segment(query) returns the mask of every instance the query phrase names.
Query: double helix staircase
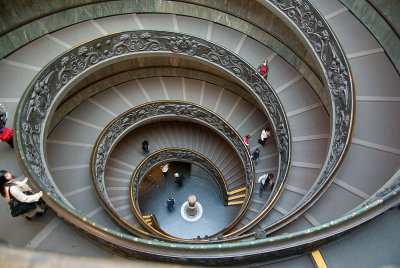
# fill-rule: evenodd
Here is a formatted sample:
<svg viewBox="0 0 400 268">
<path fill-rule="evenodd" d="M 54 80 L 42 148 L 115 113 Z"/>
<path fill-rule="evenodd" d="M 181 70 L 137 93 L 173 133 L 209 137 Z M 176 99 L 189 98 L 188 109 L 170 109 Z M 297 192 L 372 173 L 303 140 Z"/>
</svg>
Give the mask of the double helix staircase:
<svg viewBox="0 0 400 268">
<path fill-rule="evenodd" d="M 75 46 L 100 36 L 122 31 L 144 30 L 165 30 L 198 36 L 222 46 L 235 53 L 256 69 L 263 59 L 269 59 L 268 83 L 278 96 L 286 113 L 292 138 L 291 164 L 282 192 L 268 212 L 256 220 L 269 203 L 272 191 L 266 188 L 260 197 L 257 183 L 249 204 L 241 219 L 228 231 L 226 239 L 250 241 L 259 230 L 270 230 L 269 237 L 302 231 L 331 222 L 353 211 L 378 192 L 392 179 L 396 179 L 400 164 L 399 124 L 397 118 L 399 111 L 399 75 L 380 45 L 371 34 L 340 1 L 315 0 L 311 1 L 326 19 L 342 46 L 352 72 L 351 80 L 355 88 L 355 114 L 352 139 L 345 157 L 326 191 L 306 212 L 297 214 L 291 221 L 281 225 L 314 187 L 327 157 L 332 133 L 332 113 L 319 96 L 315 81 L 298 65 L 288 63 L 288 56 L 270 49 L 273 45 L 257 41 L 255 36 L 230 22 L 234 4 L 218 3 L 194 3 L 176 2 L 196 10 L 212 10 L 209 18 L 177 12 L 140 12 L 90 19 L 43 35 L 4 58 L 0 63 L 0 102 L 4 104 L 9 112 L 9 127 L 12 123 L 20 97 L 39 71 L 56 57 Z M 254 180 L 266 173 L 277 174 L 279 167 L 279 150 L 274 134 L 263 147 L 257 142 L 262 129 L 273 124 L 253 98 L 229 87 L 208 80 L 206 71 L 199 77 L 190 77 L 190 73 L 163 75 L 149 73 L 146 77 L 127 79 L 122 83 L 115 83 L 88 97 L 84 97 L 53 125 L 47 136 L 45 147 L 48 167 L 54 181 L 67 204 L 92 221 L 128 236 L 129 231 L 121 227 L 107 212 L 93 189 L 90 162 L 97 139 L 105 127 L 117 116 L 129 109 L 152 101 L 171 100 L 187 101 L 205 107 L 222 118 L 242 136 L 251 135 L 249 152 L 260 149 L 260 160 L 255 169 Z M 242 163 L 230 144 L 211 129 L 193 122 L 169 121 L 151 123 L 137 128 L 121 139 L 110 155 L 105 169 L 104 184 L 109 199 L 121 217 L 132 225 L 146 232 L 132 212 L 129 190 L 130 180 L 135 169 L 144 158 L 140 145 L 143 140 L 149 140 L 152 151 L 175 147 L 196 151 L 211 160 L 220 170 L 226 180 L 229 192 L 235 192 L 246 186 Z M 16 236 L 9 232 L 1 232 L 1 238 L 13 245 L 87 256 L 113 257 L 112 254 L 86 240 L 50 211 L 45 217 L 25 224 L 24 219 L 5 217 L 1 220 L 4 225 L 21 230 L 21 235 Z M 334 257 L 340 247 L 347 248 L 363 239 L 357 234 L 351 239 L 320 249 L 328 264 L 342 264 L 343 260 Z M 20 178 L 24 176 L 16 160 L 15 153 L 6 146 L 1 146 L 2 166 Z M 292 260 L 281 259 L 283 265 L 311 265 L 310 255 L 292 256 Z M 389 260 L 393 257 L 390 251 L 378 253 Z M 225 16 L 225 20 L 217 19 L 212 12 L 219 12 Z M 0 209 L 6 214 L 9 207 L 2 202 Z M 368 245 L 363 245 L 365 252 L 372 251 Z M 385 233 L 377 228 L 374 232 Z M 108 77 L 96 79 L 107 81 Z M 357 260 L 360 265 L 364 260 Z"/>
</svg>

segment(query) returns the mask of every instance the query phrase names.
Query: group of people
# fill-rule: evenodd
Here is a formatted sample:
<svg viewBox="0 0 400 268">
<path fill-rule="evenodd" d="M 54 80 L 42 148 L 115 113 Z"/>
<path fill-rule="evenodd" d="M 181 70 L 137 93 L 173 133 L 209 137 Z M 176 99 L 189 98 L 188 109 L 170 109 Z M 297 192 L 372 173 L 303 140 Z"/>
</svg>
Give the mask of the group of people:
<svg viewBox="0 0 400 268">
<path fill-rule="evenodd" d="M 260 196 L 262 196 L 262 193 L 265 187 L 266 186 L 270 185 L 270 189 L 272 190 L 275 183 L 274 180 L 274 176 L 272 173 L 268 173 L 259 177 L 257 183 L 260 184 L 259 193 Z M 259 72 L 266 80 L 269 72 L 268 60 L 264 60 L 264 61 L 257 69 L 258 73 Z M 271 131 L 267 126 L 261 133 L 260 138 L 257 142 L 264 146 L 267 140 L 271 135 Z M 256 166 L 257 166 L 259 158 L 260 152 L 259 148 L 257 148 L 252 152 L 251 156 Z M 249 147 L 249 143 L 250 135 L 247 135 L 244 140 L 244 143 Z"/>
<path fill-rule="evenodd" d="M 181 187 L 183 186 L 183 182 L 185 178 L 183 174 L 178 173 L 174 173 L 175 183 L 177 183 L 178 186 Z M 175 203 L 175 199 L 171 196 L 169 196 L 166 201 L 166 204 L 169 211 L 173 210 L 173 207 Z"/>
<path fill-rule="evenodd" d="M 183 182 L 185 178 L 184 175 L 176 172 L 175 174 L 174 172 L 175 183 L 180 187 L 184 186 L 183 185 Z M 160 168 L 162 171 L 164 177 L 167 178 L 168 174 L 169 167 L 169 163 L 167 161 L 160 166 Z"/>
<path fill-rule="evenodd" d="M 259 193 L 260 197 L 262 194 L 264 187 L 270 185 L 271 189 L 271 191 L 274 185 L 274 175 L 272 174 L 265 174 L 261 176 L 260 176 L 257 182 L 258 183 L 260 184 Z M 257 142 L 263 146 L 264 146 L 267 140 L 271 135 L 271 131 L 267 126 L 261 133 L 260 138 Z M 260 152 L 259 148 L 257 148 L 251 153 L 251 157 L 254 162 L 255 166 L 257 166 L 259 161 L 260 153 Z M 245 145 L 249 148 L 250 139 L 251 137 L 250 135 L 246 135 L 243 141 Z"/>
<path fill-rule="evenodd" d="M 177 172 L 175 172 L 173 176 L 174 176 L 174 182 L 179 186 L 177 187 L 181 187 L 183 186 L 183 182 L 185 178 L 184 175 Z M 164 177 L 167 178 L 168 174 L 169 167 L 169 163 L 168 162 L 164 162 L 160 167 Z M 172 210 L 175 203 L 175 199 L 171 196 L 169 196 L 166 201 L 167 208 L 171 211 Z"/>
<path fill-rule="evenodd" d="M 261 197 L 264 187 L 270 185 L 272 191 L 274 184 L 274 174 L 266 174 L 261 176 L 260 176 L 257 182 L 260 184 L 259 193 Z M 263 79 L 267 79 L 269 71 L 268 60 L 264 60 L 262 64 L 257 68 L 257 72 L 262 75 Z M 264 146 L 267 140 L 271 135 L 271 130 L 267 126 L 261 133 L 258 143 Z M 256 167 L 259 161 L 260 151 L 258 147 L 251 153 L 251 157 L 253 160 Z M 142 149 L 146 157 L 148 156 L 150 151 L 150 147 L 148 141 L 144 140 L 142 143 Z M 184 177 L 182 174 L 176 173 L 174 175 L 175 179 L 175 183 L 176 183 L 181 187 L 183 183 Z M 166 201 L 167 209 L 172 210 L 175 203 L 175 199 L 170 195 Z M 167 177 L 168 167 L 169 169 L 169 163 L 165 163 L 160 166 L 164 177 Z M 246 135 L 243 141 L 248 148 L 249 146 L 251 135 Z"/>
<path fill-rule="evenodd" d="M 185 178 L 184 175 L 176 172 L 176 173 L 173 174 L 175 180 L 173 181 L 179 186 L 177 187 L 181 187 L 183 186 L 183 182 Z M 142 143 L 142 149 L 146 158 L 150 153 L 150 149 L 149 142 L 146 140 L 145 139 Z M 164 177 L 167 178 L 168 176 L 169 164 L 167 161 L 160 166 L 160 168 Z M 171 196 L 170 195 L 166 201 L 167 208 L 170 210 L 172 210 L 175 203 L 175 199 Z"/>
<path fill-rule="evenodd" d="M 271 135 L 271 133 L 270 128 L 266 127 L 261 133 L 260 138 L 257 142 L 263 146 L 264 146 L 267 140 Z M 259 158 L 260 152 L 259 148 L 256 148 L 251 154 L 251 156 L 256 166 L 257 166 Z M 250 135 L 246 135 L 243 141 L 245 145 L 249 148 L 250 139 L 251 137 Z"/>
<path fill-rule="evenodd" d="M 0 193 L 9 205 L 12 217 L 22 216 L 29 220 L 36 216 L 36 217 L 40 217 L 47 211 L 47 206 L 43 200 L 42 201 L 43 192 L 34 193 L 28 185 L 28 178 L 26 178 L 22 181 L 18 181 L 11 173 L 5 170 L 0 170 Z M 11 148 L 14 148 L 13 139 L 13 130 L 6 127 L 8 113 L 3 104 L 0 103 L 0 140 L 3 142 L 7 142 Z"/>
</svg>

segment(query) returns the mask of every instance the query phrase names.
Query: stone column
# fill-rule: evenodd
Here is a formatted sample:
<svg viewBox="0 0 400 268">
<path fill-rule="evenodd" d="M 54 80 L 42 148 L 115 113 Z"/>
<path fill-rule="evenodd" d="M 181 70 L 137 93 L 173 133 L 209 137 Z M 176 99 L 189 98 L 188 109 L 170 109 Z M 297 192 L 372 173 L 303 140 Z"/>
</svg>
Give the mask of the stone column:
<svg viewBox="0 0 400 268">
<path fill-rule="evenodd" d="M 197 198 L 194 194 L 190 194 L 192 195 L 189 195 L 187 200 L 188 202 L 188 206 L 186 208 L 186 213 L 191 216 L 193 216 L 197 214 L 197 205 L 196 207 Z"/>
</svg>

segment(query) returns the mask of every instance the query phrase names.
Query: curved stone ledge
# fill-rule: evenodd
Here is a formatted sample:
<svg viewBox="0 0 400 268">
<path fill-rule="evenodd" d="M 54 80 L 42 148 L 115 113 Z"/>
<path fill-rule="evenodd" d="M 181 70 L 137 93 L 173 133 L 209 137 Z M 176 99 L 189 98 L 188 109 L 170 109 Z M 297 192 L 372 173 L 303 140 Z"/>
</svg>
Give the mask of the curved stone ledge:
<svg viewBox="0 0 400 268">
<path fill-rule="evenodd" d="M 210 175 L 213 184 L 216 184 L 224 202 L 224 205 L 227 205 L 228 199 L 228 189 L 226 181 L 220 170 L 205 156 L 197 152 L 181 148 L 165 148 L 151 154 L 140 163 L 135 170 L 132 176 L 130 184 L 130 196 L 133 212 L 143 227 L 156 234 L 157 229 L 150 226 L 143 220 L 138 198 L 140 185 L 148 172 L 165 162 L 171 162 L 175 161 L 184 162 L 197 165 L 207 171 Z M 211 236 L 216 236 L 217 234 Z"/>
<path fill-rule="evenodd" d="M 144 239 L 116 232 L 96 223 L 73 210 L 68 214 L 63 214 L 63 208 L 56 206 L 56 212 L 62 214 L 61 218 L 69 223 L 83 235 L 116 254 L 130 258 L 154 259 L 165 262 L 187 263 L 209 265 L 228 265 L 247 264 L 251 262 L 259 262 L 292 256 L 296 254 L 309 253 L 344 235 L 400 202 L 400 187 L 397 187 L 365 207 L 359 209 L 329 222 L 298 232 L 254 240 L 231 243 L 224 241 L 219 241 L 215 244 L 194 244 L 168 243 L 160 241 Z M 56 197 L 50 194 L 49 203 L 57 202 Z M 81 221 L 87 223 L 82 226 Z"/>
<path fill-rule="evenodd" d="M 156 101 L 135 107 L 125 112 L 117 117 L 106 126 L 97 140 L 93 149 L 90 166 L 93 184 L 97 194 L 110 215 L 128 229 L 138 233 L 137 228 L 128 224 L 119 217 L 113 205 L 109 199 L 105 186 L 104 179 L 104 174 L 108 157 L 110 156 L 113 149 L 122 138 L 136 127 L 155 121 L 166 120 L 184 120 L 198 123 L 214 130 L 230 144 L 243 164 L 246 186 L 246 196 L 243 204 L 237 216 L 231 224 L 221 232 L 225 231 L 233 226 L 243 215 L 249 204 L 254 188 L 254 167 L 251 160 L 249 152 L 242 140 L 242 137 L 227 122 L 217 115 L 205 108 L 195 104 L 181 101 Z M 134 210 L 136 216 L 140 219 L 139 213 Z M 140 175 L 142 178 L 144 170 L 141 170 Z M 130 187 L 137 187 L 137 183 Z M 158 232 L 158 235 L 163 236 L 163 234 Z M 174 239 L 172 236 L 167 238 Z M 157 155 L 154 159 L 158 159 Z"/>
</svg>

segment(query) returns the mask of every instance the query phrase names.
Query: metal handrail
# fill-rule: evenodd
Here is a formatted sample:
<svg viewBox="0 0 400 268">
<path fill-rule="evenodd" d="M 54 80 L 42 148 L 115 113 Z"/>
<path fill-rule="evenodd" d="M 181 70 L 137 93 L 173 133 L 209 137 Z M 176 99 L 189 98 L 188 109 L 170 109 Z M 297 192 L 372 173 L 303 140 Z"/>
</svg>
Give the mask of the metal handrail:
<svg viewBox="0 0 400 268">
<path fill-rule="evenodd" d="M 45 139 L 49 119 L 57 104 L 75 82 L 79 75 L 88 71 L 92 72 L 108 60 L 122 59 L 126 57 L 165 54 L 170 55 L 191 57 L 196 60 L 202 61 L 222 70 L 248 90 L 260 104 L 271 121 L 280 127 L 274 133 L 279 149 L 279 169 L 277 177 L 277 186 L 286 180 L 289 167 L 291 140 L 286 116 L 277 96 L 264 79 L 245 61 L 231 52 L 211 42 L 189 35 L 160 31 L 134 31 L 113 34 L 89 41 L 64 53 L 44 68 L 35 78 L 21 98 L 15 122 L 16 135 L 19 147 L 18 158 L 22 165 L 26 167 L 27 174 L 45 191 L 54 193 L 59 199 L 68 204 L 53 182 L 49 171 L 46 167 L 44 152 L 44 143 L 40 141 Z M 245 161 L 245 169 L 253 169 L 251 161 Z M 253 188 L 252 186 L 248 195 L 251 196 Z"/>
<path fill-rule="evenodd" d="M 254 175 L 254 167 L 252 163 L 249 151 L 243 142 L 239 133 L 224 119 L 207 108 L 185 101 L 173 101 L 155 101 L 137 106 L 126 111 L 111 121 L 103 130 L 99 136 L 94 146 L 92 153 L 90 167 L 93 186 L 97 195 L 110 215 L 124 226 L 127 230 L 133 230 L 134 233 L 138 233 L 138 228 L 128 224 L 124 220 L 119 217 L 106 192 L 104 182 L 104 176 L 106 161 L 119 140 L 136 127 L 155 120 L 178 119 L 191 121 L 206 125 L 221 135 L 230 144 L 239 157 L 243 165 L 247 187 L 245 200 L 235 220 L 220 232 L 224 232 L 235 225 L 244 214 L 250 203 L 255 184 Z M 139 221 L 141 221 L 140 214 L 133 204 L 133 211 Z M 162 237 L 163 235 L 155 230 L 151 230 Z M 176 239 L 168 235 L 167 239 Z M 176 238 L 177 240 L 185 241 L 184 239 Z"/>
</svg>

